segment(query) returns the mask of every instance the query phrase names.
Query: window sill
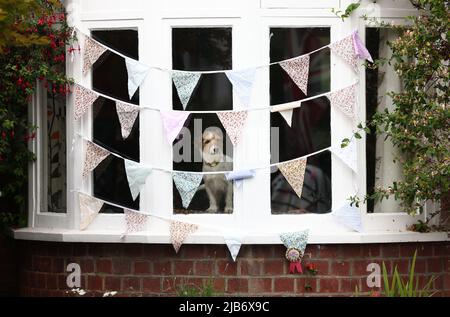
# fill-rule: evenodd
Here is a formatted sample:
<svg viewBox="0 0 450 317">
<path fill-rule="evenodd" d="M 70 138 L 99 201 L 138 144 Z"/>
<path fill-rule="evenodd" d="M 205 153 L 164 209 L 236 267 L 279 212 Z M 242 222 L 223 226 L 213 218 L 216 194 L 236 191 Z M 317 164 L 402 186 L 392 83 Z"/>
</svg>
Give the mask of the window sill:
<svg viewBox="0 0 450 317">
<path fill-rule="evenodd" d="M 41 228 L 23 228 L 11 230 L 11 234 L 15 239 L 22 240 L 59 242 L 113 243 L 133 243 L 166 244 L 170 243 L 170 237 L 166 234 L 160 234 L 152 232 L 143 232 L 131 234 L 123 238 L 115 232 L 102 230 L 85 231 L 61 229 Z M 449 233 L 443 232 L 420 233 L 408 231 L 391 232 L 387 231 L 376 231 L 363 233 L 349 232 L 334 234 L 311 234 L 309 241 L 310 244 L 354 244 L 377 243 L 412 242 L 450 241 Z M 185 244 L 224 244 L 223 236 L 219 235 L 215 232 L 204 231 L 200 231 L 186 238 Z M 266 235 L 254 235 L 245 237 L 243 244 L 282 244 L 278 236 L 274 234 L 268 234 Z"/>
</svg>

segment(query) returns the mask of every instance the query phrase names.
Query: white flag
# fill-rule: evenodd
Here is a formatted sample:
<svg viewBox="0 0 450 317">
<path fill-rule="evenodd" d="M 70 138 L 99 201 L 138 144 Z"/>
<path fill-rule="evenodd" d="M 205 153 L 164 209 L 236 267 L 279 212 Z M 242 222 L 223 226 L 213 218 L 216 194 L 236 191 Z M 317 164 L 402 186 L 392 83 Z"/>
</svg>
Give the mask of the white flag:
<svg viewBox="0 0 450 317">
<path fill-rule="evenodd" d="M 146 179 L 153 169 L 140 163 L 125 159 L 124 161 L 127 178 L 130 190 L 133 200 L 135 200 L 139 194 L 143 186 L 145 185 Z"/>
<path fill-rule="evenodd" d="M 230 71 L 224 72 L 232 84 L 234 89 L 239 97 L 240 100 L 244 108 L 248 108 L 250 104 L 251 95 L 256 73 L 256 68 L 249 69 L 238 71 Z"/>
<path fill-rule="evenodd" d="M 332 213 L 335 218 L 341 223 L 346 226 L 358 232 L 362 232 L 362 219 L 361 214 L 358 208 L 354 206 L 350 206 L 350 204 L 347 204 L 339 208 Z"/>
<path fill-rule="evenodd" d="M 125 58 L 127 72 L 128 74 L 128 87 L 129 99 L 132 99 L 133 96 L 146 77 L 150 70 L 150 67 L 130 58 Z"/>
<path fill-rule="evenodd" d="M 80 220 L 80 230 L 84 230 L 89 226 L 98 214 L 103 205 L 103 202 L 91 196 L 81 193 L 79 193 Z"/>
</svg>

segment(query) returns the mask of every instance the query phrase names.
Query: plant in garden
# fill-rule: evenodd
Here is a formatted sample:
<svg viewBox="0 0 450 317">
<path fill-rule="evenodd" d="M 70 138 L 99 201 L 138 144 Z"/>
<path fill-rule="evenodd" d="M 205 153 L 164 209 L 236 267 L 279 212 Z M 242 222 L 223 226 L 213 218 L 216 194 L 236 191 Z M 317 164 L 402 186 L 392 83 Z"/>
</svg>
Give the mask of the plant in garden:
<svg viewBox="0 0 450 317">
<path fill-rule="evenodd" d="M 37 88 L 38 83 L 47 89 L 50 98 L 65 97 L 68 92 L 71 81 L 65 75 L 65 62 L 66 46 L 72 43 L 72 30 L 67 26 L 64 8 L 59 0 L 0 0 L 0 26 L 2 30 L 0 34 L 0 107 L 0 180 L 0 213 L 8 225 L 24 225 L 23 216 L 26 206 L 27 167 L 29 162 L 34 159 L 34 154 L 28 148 L 29 143 L 35 139 L 37 127 L 29 125 L 27 116 L 33 95 Z"/>
<path fill-rule="evenodd" d="M 450 125 L 449 88 L 449 56 L 450 52 L 449 37 L 450 10 L 448 1 L 436 0 L 410 0 L 418 10 L 418 16 L 408 17 L 409 23 L 405 26 L 389 26 L 399 33 L 398 39 L 388 43 L 392 53 L 388 61 L 402 80 L 402 92 L 389 92 L 388 96 L 392 99 L 393 109 L 378 112 L 367 122 L 358 126 L 359 130 L 352 136 L 360 140 L 362 131 L 376 134 L 390 140 L 400 153 L 395 159 L 402 165 L 403 179 L 394 182 L 386 188 L 376 187 L 373 192 L 363 198 L 355 196 L 350 198 L 351 202 L 357 204 L 373 199 L 377 202 L 392 196 L 400 201 L 404 210 L 411 214 L 422 212 L 426 201 L 439 202 L 450 194 Z M 341 146 L 345 147 L 350 140 L 345 138 Z M 437 215 L 438 211 L 431 216 Z"/>
</svg>

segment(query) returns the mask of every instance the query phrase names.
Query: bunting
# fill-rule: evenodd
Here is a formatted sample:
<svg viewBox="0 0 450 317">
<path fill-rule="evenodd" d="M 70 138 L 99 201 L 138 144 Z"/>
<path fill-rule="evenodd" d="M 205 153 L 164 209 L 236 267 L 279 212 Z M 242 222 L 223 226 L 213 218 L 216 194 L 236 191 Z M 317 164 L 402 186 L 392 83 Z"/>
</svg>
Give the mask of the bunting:
<svg viewBox="0 0 450 317">
<path fill-rule="evenodd" d="M 122 138 L 125 139 L 130 135 L 132 129 L 140 110 L 138 106 L 133 105 L 116 101 L 116 110 L 121 127 Z"/>
<path fill-rule="evenodd" d="M 358 58 L 355 52 L 354 48 L 353 39 L 353 35 L 350 35 L 342 39 L 331 44 L 330 43 L 330 47 L 331 51 L 341 57 L 345 62 L 349 64 L 356 73 L 358 72 Z"/>
<path fill-rule="evenodd" d="M 305 95 L 307 95 L 307 91 L 309 71 L 309 67 L 310 59 L 309 55 L 303 55 L 303 56 L 280 62 L 279 64 L 286 72 Z"/>
<path fill-rule="evenodd" d="M 199 81 L 201 74 L 197 73 L 182 72 L 178 72 L 174 71 L 172 74 L 172 78 L 184 110 L 185 110 L 193 92 Z"/>
<path fill-rule="evenodd" d="M 203 176 L 202 174 L 191 173 L 179 172 L 173 172 L 173 178 L 174 182 L 181 196 L 182 202 L 183 207 L 187 209 L 199 186 L 202 180 Z"/>
<path fill-rule="evenodd" d="M 90 172 L 96 168 L 98 164 L 102 162 L 110 153 L 111 152 L 101 147 L 90 141 L 86 141 L 85 145 L 86 145 L 85 159 L 84 164 L 83 173 L 83 177 L 86 177 Z"/>
<path fill-rule="evenodd" d="M 85 88 L 79 85 L 75 85 L 74 94 L 74 119 L 77 120 L 83 116 L 89 107 L 91 107 L 95 101 L 96 101 L 99 96 L 93 91 Z"/>
<path fill-rule="evenodd" d="M 238 143 L 244 126 L 248 115 L 247 111 L 237 111 L 233 112 L 218 112 L 217 114 L 229 137 L 233 145 L 236 146 Z"/>
<path fill-rule="evenodd" d="M 98 214 L 103 205 L 103 202 L 91 196 L 86 195 L 82 193 L 79 193 L 80 220 L 80 230 L 85 230 L 92 222 Z"/>
<path fill-rule="evenodd" d="M 356 143 L 351 141 L 348 145 L 343 148 L 339 146 L 332 149 L 332 152 L 343 162 L 351 169 L 353 170 L 353 172 L 357 173 L 357 154 Z"/>
<path fill-rule="evenodd" d="M 333 215 L 337 220 L 337 221 L 353 230 L 358 232 L 362 232 L 363 231 L 362 226 L 362 219 L 361 214 L 359 210 L 356 206 L 352 206 L 349 204 L 347 204 L 339 208 L 332 213 Z"/>
<path fill-rule="evenodd" d="M 225 176 L 227 181 L 233 181 L 237 188 L 241 188 L 244 179 L 253 178 L 256 174 L 254 170 L 241 170 L 239 171 L 227 172 Z"/>
<path fill-rule="evenodd" d="M 87 74 L 90 70 L 95 62 L 100 58 L 100 56 L 104 54 L 107 50 L 108 49 L 101 45 L 100 44 L 89 37 L 86 36 L 85 39 L 84 43 L 83 60 L 83 74 Z"/>
<path fill-rule="evenodd" d="M 198 226 L 194 224 L 191 224 L 178 221 L 171 221 L 170 224 L 170 239 L 177 254 L 179 250 L 185 239 L 191 234 L 198 230 Z"/>
<path fill-rule="evenodd" d="M 358 31 L 356 31 L 352 33 L 352 37 L 354 48 L 355 54 L 356 54 L 358 58 L 367 60 L 371 62 L 372 63 L 374 62 L 371 56 L 371 55 L 363 43 L 357 32 Z"/>
<path fill-rule="evenodd" d="M 129 160 L 124 160 L 125 169 L 130 190 L 133 200 L 136 200 L 137 197 L 145 184 L 147 176 L 152 172 L 151 168 L 137 162 Z"/>
<path fill-rule="evenodd" d="M 355 117 L 356 99 L 356 84 L 347 87 L 327 94 L 327 96 L 330 101 L 332 107 L 335 107 L 342 111 L 345 115 L 352 119 L 356 118 Z"/>
<path fill-rule="evenodd" d="M 142 83 L 144 81 L 150 70 L 150 67 L 135 60 L 130 58 L 125 58 L 126 67 L 128 76 L 128 89 L 129 99 L 131 100 L 133 96 Z"/>
<path fill-rule="evenodd" d="M 234 89 L 239 97 L 240 101 L 244 108 L 249 107 L 250 103 L 253 85 L 255 80 L 256 71 L 255 67 L 251 69 L 249 69 L 238 71 L 230 71 L 224 72 L 232 84 Z"/>
<path fill-rule="evenodd" d="M 144 230 L 148 220 L 149 216 L 145 214 L 128 209 L 124 209 L 125 220 L 126 224 L 126 229 L 125 234 L 142 231 Z"/>
<path fill-rule="evenodd" d="M 184 125 L 186 121 L 189 116 L 189 112 L 181 111 L 165 111 L 161 110 L 160 113 L 166 137 L 171 146 L 178 135 L 181 129 Z"/>
<path fill-rule="evenodd" d="M 281 163 L 277 165 L 280 171 L 297 194 L 299 198 L 301 198 L 304 179 L 305 172 L 307 163 L 307 158 L 302 158 L 304 159 L 295 160 L 285 163 Z"/>
<path fill-rule="evenodd" d="M 236 261 L 239 252 L 241 247 L 244 236 L 243 232 L 235 230 L 230 230 L 232 231 L 223 232 L 223 234 L 224 240 L 228 248 L 233 261 Z"/>
</svg>

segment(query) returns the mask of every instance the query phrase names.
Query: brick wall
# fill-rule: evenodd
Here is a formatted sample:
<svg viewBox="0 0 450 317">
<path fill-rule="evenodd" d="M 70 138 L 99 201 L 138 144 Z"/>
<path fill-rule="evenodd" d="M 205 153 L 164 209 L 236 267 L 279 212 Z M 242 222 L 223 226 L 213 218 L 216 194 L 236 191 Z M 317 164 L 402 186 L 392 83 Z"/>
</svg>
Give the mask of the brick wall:
<svg viewBox="0 0 450 317">
<path fill-rule="evenodd" d="M 66 295 L 66 264 L 73 262 L 79 263 L 82 271 L 82 288 L 88 292 L 85 296 L 100 296 L 107 291 L 118 291 L 119 296 L 165 296 L 176 295 L 176 289 L 186 285 L 199 285 L 210 280 L 219 294 L 227 295 L 326 296 L 352 296 L 356 286 L 363 291 L 368 291 L 366 284 L 366 267 L 368 263 L 385 261 L 389 267 L 397 263 L 401 272 L 407 272 L 410 258 L 417 247 L 418 251 L 416 271 L 423 281 L 432 274 L 438 277 L 434 285 L 439 295 L 450 296 L 450 243 L 420 243 L 353 245 L 311 245 L 307 247 L 304 265 L 314 263 L 318 271 L 318 275 L 298 274 L 293 275 L 288 273 L 289 265 L 284 259 L 285 248 L 281 246 L 262 245 L 254 246 L 243 246 L 236 263 L 231 260 L 225 245 L 183 245 L 177 256 L 170 245 L 52 243 L 17 241 L 20 294 L 28 296 L 45 296 Z"/>
<path fill-rule="evenodd" d="M 18 271 L 16 253 L 15 245 L 15 241 L 11 239 L 7 238 L 0 233 L 0 297 L 11 296 L 17 295 L 18 291 L 18 286 L 17 282 L 18 278 Z"/>
</svg>

